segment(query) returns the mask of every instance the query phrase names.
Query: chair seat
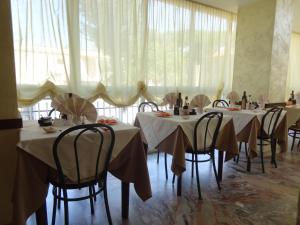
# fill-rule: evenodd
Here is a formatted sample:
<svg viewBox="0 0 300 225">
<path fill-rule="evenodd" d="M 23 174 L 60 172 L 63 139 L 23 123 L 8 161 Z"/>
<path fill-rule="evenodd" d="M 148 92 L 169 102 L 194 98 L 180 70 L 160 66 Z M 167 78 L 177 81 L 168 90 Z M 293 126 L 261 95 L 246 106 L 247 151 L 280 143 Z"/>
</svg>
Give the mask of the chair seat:
<svg viewBox="0 0 300 225">
<path fill-rule="evenodd" d="M 59 188 L 63 188 L 63 187 L 67 189 L 78 189 L 91 186 L 92 185 L 97 185 L 95 184 L 101 185 L 102 183 L 102 176 L 97 179 L 95 179 L 94 175 L 93 177 L 82 179 L 80 185 L 78 185 L 78 183 L 73 181 L 68 178 L 65 178 L 65 186 L 62 185 L 59 181 L 57 176 L 51 176 L 49 182 L 54 186 Z"/>
<path fill-rule="evenodd" d="M 257 139 L 261 139 L 265 141 L 272 139 L 271 138 L 271 136 L 266 134 L 260 135 L 260 133 L 257 137 Z"/>
<path fill-rule="evenodd" d="M 193 153 L 196 154 L 207 154 L 211 153 L 211 148 L 199 149 L 195 151 L 193 148 L 188 148 L 187 150 L 186 148 L 186 153 L 193 154 Z"/>
</svg>

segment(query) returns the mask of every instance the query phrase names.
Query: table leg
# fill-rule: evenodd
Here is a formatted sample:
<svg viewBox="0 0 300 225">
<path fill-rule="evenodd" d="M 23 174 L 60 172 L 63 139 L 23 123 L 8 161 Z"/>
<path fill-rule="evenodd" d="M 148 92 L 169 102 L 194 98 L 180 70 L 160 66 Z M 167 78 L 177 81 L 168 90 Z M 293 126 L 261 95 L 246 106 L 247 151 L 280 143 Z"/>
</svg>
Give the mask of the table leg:
<svg viewBox="0 0 300 225">
<path fill-rule="evenodd" d="M 181 192 L 182 182 L 182 175 L 179 175 L 177 179 L 177 196 L 181 196 Z"/>
<path fill-rule="evenodd" d="M 46 200 L 41 207 L 36 211 L 36 224 L 39 225 L 48 225 L 47 215 L 47 211 Z"/>
<path fill-rule="evenodd" d="M 250 172 L 251 170 L 251 161 L 250 156 L 247 156 L 247 171 Z"/>
<path fill-rule="evenodd" d="M 130 188 L 129 183 L 123 182 L 122 183 L 122 218 L 124 219 L 128 219 L 129 209 L 129 192 Z"/>
<path fill-rule="evenodd" d="M 223 166 L 224 156 L 224 152 L 222 151 L 218 151 L 218 176 L 220 183 L 222 180 Z"/>
</svg>

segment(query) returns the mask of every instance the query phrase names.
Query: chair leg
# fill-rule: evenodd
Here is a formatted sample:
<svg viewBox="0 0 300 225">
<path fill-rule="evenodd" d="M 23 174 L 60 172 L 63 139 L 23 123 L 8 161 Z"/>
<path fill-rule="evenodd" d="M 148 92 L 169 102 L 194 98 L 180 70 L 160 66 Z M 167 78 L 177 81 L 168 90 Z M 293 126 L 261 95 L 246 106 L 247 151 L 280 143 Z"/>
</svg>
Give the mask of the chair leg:
<svg viewBox="0 0 300 225">
<path fill-rule="evenodd" d="M 52 220 L 51 224 L 54 225 L 55 225 L 56 218 L 56 214 L 57 200 L 58 200 L 57 197 L 57 192 L 58 194 L 57 189 L 58 188 L 54 187 L 53 203 L 53 209 L 52 216 Z"/>
<path fill-rule="evenodd" d="M 248 157 L 248 152 L 247 143 L 246 142 L 244 144 L 245 148 L 245 152 L 247 159 Z"/>
<path fill-rule="evenodd" d="M 175 182 L 175 174 L 173 172 L 172 184 L 176 183 Z"/>
<path fill-rule="evenodd" d="M 249 173 L 251 170 L 251 162 L 250 158 L 248 154 L 248 149 L 246 141 L 244 144 L 245 148 L 245 153 L 247 161 L 247 169 L 246 169 Z"/>
<path fill-rule="evenodd" d="M 213 163 L 213 168 L 216 180 L 218 187 L 219 190 L 221 190 L 221 188 L 218 176 L 215 163 L 214 151 L 211 156 L 213 157 L 211 158 Z"/>
<path fill-rule="evenodd" d="M 168 175 L 167 162 L 167 153 L 164 154 L 165 168 L 165 172 L 166 180 L 168 180 Z"/>
<path fill-rule="evenodd" d="M 262 169 L 262 173 L 265 173 L 264 163 L 263 150 L 263 141 L 261 138 L 260 143 L 260 151 L 261 161 Z"/>
<path fill-rule="evenodd" d="M 271 156 L 272 158 L 271 163 L 274 164 L 275 168 L 277 168 L 276 155 L 276 144 L 277 140 L 276 139 L 272 139 L 271 142 L 271 150 L 272 156 Z"/>
<path fill-rule="evenodd" d="M 242 146 L 242 142 L 240 142 L 239 145 L 239 153 L 237 157 L 236 162 L 237 164 L 239 162 L 239 158 Z"/>
<path fill-rule="evenodd" d="M 195 157 L 193 152 L 192 154 L 192 166 L 191 169 L 192 167 L 191 175 L 193 179 L 194 176 L 194 159 Z"/>
<path fill-rule="evenodd" d="M 160 151 L 158 147 L 157 152 L 157 164 L 159 164 L 159 157 Z"/>
<path fill-rule="evenodd" d="M 112 225 L 112 221 L 109 207 L 108 200 L 107 192 L 106 183 L 103 192 L 104 190 L 104 199 L 106 211 L 107 217 L 109 224 L 110 225 Z"/>
<path fill-rule="evenodd" d="M 94 214 L 94 209 L 93 198 L 92 193 L 93 195 L 93 191 L 91 186 L 89 186 L 90 203 L 91 213 L 93 216 Z"/>
<path fill-rule="evenodd" d="M 296 137 L 297 132 L 295 131 L 294 130 L 293 138 L 292 142 L 291 151 L 293 151 L 293 149 Z"/>
<path fill-rule="evenodd" d="M 197 186 L 198 194 L 198 198 L 201 199 L 202 199 L 201 193 L 200 182 L 199 176 L 198 165 L 198 159 L 197 154 L 195 154 L 195 158 L 196 170 Z"/>
<path fill-rule="evenodd" d="M 61 204 L 61 200 L 59 198 L 58 200 L 58 204 L 57 208 L 60 209 Z M 58 196 L 61 197 L 61 188 L 58 188 Z"/>
<path fill-rule="evenodd" d="M 64 205 L 64 213 L 65 221 L 65 225 L 69 225 L 69 213 L 68 206 L 68 202 L 67 197 L 68 199 L 67 190 L 65 189 L 63 189 Z"/>
<path fill-rule="evenodd" d="M 92 189 L 94 197 L 94 199 L 95 203 L 97 199 L 95 193 L 96 193 L 95 188 L 94 184 L 93 186 L 92 184 Z"/>
</svg>

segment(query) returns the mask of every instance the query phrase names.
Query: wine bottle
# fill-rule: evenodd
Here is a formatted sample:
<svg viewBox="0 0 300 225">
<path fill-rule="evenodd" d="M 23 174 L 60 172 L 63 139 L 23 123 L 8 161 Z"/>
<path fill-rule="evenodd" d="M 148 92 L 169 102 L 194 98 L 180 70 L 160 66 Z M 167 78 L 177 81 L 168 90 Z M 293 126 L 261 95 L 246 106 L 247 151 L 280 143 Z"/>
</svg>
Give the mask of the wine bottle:
<svg viewBox="0 0 300 225">
<path fill-rule="evenodd" d="M 246 91 L 244 91 L 243 94 L 242 98 L 241 107 L 242 109 L 246 109 L 247 102 L 247 98 Z"/>
<path fill-rule="evenodd" d="M 178 96 L 179 104 L 179 108 L 182 108 L 183 106 L 183 101 L 181 96 L 181 92 L 179 92 Z"/>
<path fill-rule="evenodd" d="M 176 103 L 174 107 L 174 115 L 179 115 L 180 102 L 179 95 L 179 93 L 176 100 Z"/>
</svg>

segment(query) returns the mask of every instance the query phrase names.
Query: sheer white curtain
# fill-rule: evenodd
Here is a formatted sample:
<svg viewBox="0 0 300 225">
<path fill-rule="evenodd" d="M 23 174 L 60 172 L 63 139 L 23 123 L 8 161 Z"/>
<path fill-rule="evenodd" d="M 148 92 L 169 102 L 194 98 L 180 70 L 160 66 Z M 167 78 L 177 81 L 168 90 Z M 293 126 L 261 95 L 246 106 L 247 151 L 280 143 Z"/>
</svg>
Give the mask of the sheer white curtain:
<svg viewBox="0 0 300 225">
<path fill-rule="evenodd" d="M 204 93 L 213 96 L 220 90 L 229 91 L 231 88 L 236 18 L 235 14 L 212 8 L 184 0 L 12 0 L 12 7 L 15 53 L 16 69 L 19 101 L 20 105 L 29 105 L 48 95 L 52 96 L 62 92 L 72 92 L 89 99 L 93 100 L 99 97 L 112 104 L 119 106 L 132 105 L 141 95 L 150 100 L 160 100 L 165 93 L 172 91 L 180 91 L 189 96 Z"/>
<path fill-rule="evenodd" d="M 149 90 L 159 96 L 163 96 L 167 92 L 179 90 L 186 95 L 192 96 L 198 94 L 205 94 L 211 96 L 215 96 L 223 87 L 225 92 L 231 91 L 233 68 L 233 60 L 235 44 L 235 38 L 236 16 L 231 13 L 201 5 L 190 1 L 176 0 L 156 0 L 149 1 L 148 12 L 148 29 L 149 29 L 147 54 L 147 69 L 145 72 L 146 80 Z"/>
<path fill-rule="evenodd" d="M 290 48 L 289 61 L 288 73 L 287 82 L 287 89 L 286 87 L 287 93 L 288 97 L 292 90 L 296 91 L 294 92 L 299 92 L 300 90 L 300 34 L 298 33 L 292 33 L 291 38 Z"/>
<path fill-rule="evenodd" d="M 66 1 L 42 1 L 12 0 L 13 33 L 14 37 L 15 59 L 16 77 L 19 102 L 24 105 L 29 105 L 43 98 L 47 95 L 53 95 L 59 92 L 58 87 L 62 87 L 65 90 L 71 87 L 70 78 L 71 80 L 70 71 L 69 50 L 68 31 L 66 13 Z"/>
</svg>

